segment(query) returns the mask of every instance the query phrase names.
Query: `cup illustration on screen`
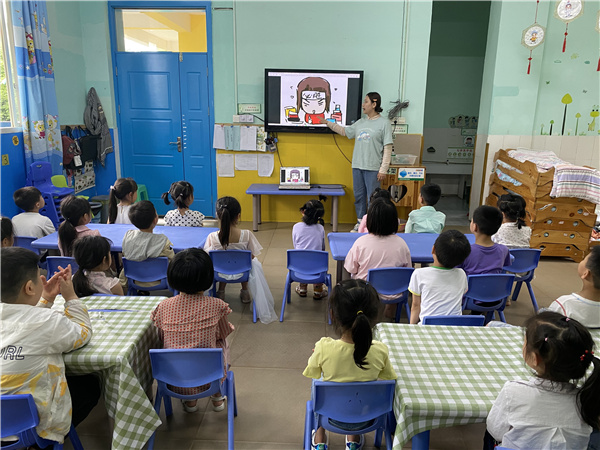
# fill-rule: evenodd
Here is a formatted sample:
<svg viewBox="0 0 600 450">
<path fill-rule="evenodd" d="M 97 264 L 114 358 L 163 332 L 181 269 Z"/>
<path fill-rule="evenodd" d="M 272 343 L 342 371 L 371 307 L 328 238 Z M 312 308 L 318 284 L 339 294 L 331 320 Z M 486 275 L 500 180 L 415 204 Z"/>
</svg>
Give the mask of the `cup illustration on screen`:
<svg viewBox="0 0 600 450">
<path fill-rule="evenodd" d="M 292 122 L 298 122 L 300 121 L 296 108 L 292 106 L 287 106 L 284 108 L 287 121 Z"/>
</svg>

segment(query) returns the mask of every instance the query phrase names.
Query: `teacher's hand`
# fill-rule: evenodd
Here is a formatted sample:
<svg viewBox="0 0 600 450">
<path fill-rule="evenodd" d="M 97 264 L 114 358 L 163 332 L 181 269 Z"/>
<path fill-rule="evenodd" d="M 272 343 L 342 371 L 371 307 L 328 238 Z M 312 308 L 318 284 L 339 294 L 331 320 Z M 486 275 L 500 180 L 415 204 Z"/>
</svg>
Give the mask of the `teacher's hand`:
<svg viewBox="0 0 600 450">
<path fill-rule="evenodd" d="M 327 124 L 328 121 L 324 118 L 320 117 L 317 117 L 318 124 Z"/>
<path fill-rule="evenodd" d="M 382 181 L 386 178 L 386 174 L 381 174 L 383 173 L 378 172 L 377 176 L 377 180 L 381 182 Z"/>
</svg>

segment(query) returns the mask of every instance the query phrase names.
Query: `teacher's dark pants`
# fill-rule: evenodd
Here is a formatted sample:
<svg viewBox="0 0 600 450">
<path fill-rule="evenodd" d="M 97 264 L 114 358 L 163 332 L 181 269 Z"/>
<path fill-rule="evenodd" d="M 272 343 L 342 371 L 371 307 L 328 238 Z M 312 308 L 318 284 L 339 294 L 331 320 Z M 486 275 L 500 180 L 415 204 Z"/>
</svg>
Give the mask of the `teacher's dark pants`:
<svg viewBox="0 0 600 450">
<path fill-rule="evenodd" d="M 362 218 L 367 212 L 367 204 L 370 197 L 373 192 L 380 184 L 377 178 L 378 171 L 372 171 L 352 168 L 353 176 L 353 185 L 355 200 L 355 208 L 358 222 L 360 222 Z"/>
</svg>

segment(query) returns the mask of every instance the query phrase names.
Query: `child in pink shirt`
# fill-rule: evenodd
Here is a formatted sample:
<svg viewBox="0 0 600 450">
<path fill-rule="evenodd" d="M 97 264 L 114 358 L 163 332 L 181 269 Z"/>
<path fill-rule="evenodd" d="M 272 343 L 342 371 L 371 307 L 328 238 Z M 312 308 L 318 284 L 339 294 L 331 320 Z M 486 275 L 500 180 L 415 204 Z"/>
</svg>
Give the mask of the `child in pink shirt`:
<svg viewBox="0 0 600 450">
<path fill-rule="evenodd" d="M 369 202 L 373 202 L 375 199 L 380 198 L 386 199 L 391 201 L 391 195 L 389 191 L 378 187 L 374 191 L 371 195 Z M 368 233 L 367 220 L 368 215 L 366 213 L 362 218 L 359 225 L 358 232 L 361 233 Z M 404 222 L 403 224 L 399 218 L 398 221 L 398 232 L 403 232 L 405 227 Z"/>
</svg>

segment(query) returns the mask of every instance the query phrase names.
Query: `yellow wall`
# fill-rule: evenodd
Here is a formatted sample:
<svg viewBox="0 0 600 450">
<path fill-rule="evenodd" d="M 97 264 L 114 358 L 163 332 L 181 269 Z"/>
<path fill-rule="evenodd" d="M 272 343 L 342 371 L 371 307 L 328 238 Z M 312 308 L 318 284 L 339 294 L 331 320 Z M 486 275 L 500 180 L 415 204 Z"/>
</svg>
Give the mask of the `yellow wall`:
<svg viewBox="0 0 600 450">
<path fill-rule="evenodd" d="M 191 32 L 179 32 L 179 52 L 207 52 L 207 48 L 206 15 L 191 15 Z"/>
<path fill-rule="evenodd" d="M 311 171 L 311 184 L 344 184 L 346 194 L 339 199 L 339 223 L 354 223 L 356 219 L 354 204 L 351 164 L 343 157 L 335 144 L 333 135 L 328 134 L 278 133 L 278 151 L 284 166 L 309 166 Z M 252 196 L 245 193 L 247 188 L 254 183 L 271 183 L 278 184 L 279 170 L 280 164 L 276 153 L 274 157 L 275 165 L 271 178 L 259 177 L 256 171 L 235 171 L 235 178 L 218 178 L 218 196 L 233 196 L 240 201 L 242 209 L 242 221 L 252 221 Z M 296 222 L 301 219 L 299 209 L 311 196 L 262 196 L 262 222 Z M 336 134 L 337 143 L 348 159 L 352 159 L 354 141 Z M 331 218 L 331 196 L 325 203 L 325 221 L 329 222 Z M 219 151 L 217 152 L 238 154 L 241 152 Z"/>
</svg>

